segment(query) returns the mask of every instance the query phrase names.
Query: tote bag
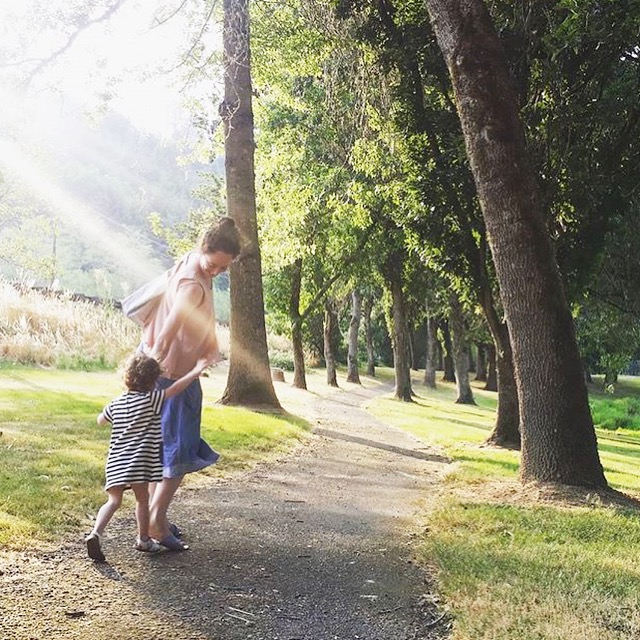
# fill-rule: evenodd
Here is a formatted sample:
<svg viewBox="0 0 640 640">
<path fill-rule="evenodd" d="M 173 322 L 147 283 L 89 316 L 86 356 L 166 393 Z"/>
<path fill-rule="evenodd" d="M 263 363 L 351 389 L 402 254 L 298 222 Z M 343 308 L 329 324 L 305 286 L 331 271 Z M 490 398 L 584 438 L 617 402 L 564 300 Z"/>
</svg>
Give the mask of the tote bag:
<svg viewBox="0 0 640 640">
<path fill-rule="evenodd" d="M 132 293 L 121 301 L 122 310 L 125 315 L 142 327 L 146 325 L 152 317 L 168 287 L 169 277 L 169 272 L 166 271 L 141 287 Z"/>
</svg>

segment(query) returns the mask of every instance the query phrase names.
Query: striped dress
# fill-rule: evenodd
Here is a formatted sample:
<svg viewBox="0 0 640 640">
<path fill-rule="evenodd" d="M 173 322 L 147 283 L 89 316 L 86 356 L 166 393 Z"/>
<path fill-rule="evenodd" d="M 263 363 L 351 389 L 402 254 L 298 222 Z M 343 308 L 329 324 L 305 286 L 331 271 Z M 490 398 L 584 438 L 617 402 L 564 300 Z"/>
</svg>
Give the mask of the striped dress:
<svg viewBox="0 0 640 640">
<path fill-rule="evenodd" d="M 164 397 L 164 390 L 155 390 L 151 392 L 128 391 L 112 401 L 105 407 L 103 414 L 112 425 L 111 437 L 106 466 L 106 478 L 105 489 L 115 486 L 127 485 L 134 483 L 161 481 L 163 474 L 162 451 L 161 414 Z"/>
</svg>

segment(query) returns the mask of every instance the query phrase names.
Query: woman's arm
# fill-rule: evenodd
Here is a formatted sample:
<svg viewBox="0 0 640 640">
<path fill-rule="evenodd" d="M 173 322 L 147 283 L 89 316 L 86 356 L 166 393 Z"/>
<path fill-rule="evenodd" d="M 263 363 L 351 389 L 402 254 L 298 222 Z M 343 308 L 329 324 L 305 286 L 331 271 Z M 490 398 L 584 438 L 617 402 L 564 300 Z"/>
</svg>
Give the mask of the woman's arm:
<svg viewBox="0 0 640 640">
<path fill-rule="evenodd" d="M 161 364 L 168 354 L 169 347 L 188 317 L 193 314 L 205 295 L 200 284 L 193 282 L 188 282 L 181 285 L 178 289 L 174 303 L 170 312 L 153 345 L 149 355 L 157 360 Z"/>
</svg>

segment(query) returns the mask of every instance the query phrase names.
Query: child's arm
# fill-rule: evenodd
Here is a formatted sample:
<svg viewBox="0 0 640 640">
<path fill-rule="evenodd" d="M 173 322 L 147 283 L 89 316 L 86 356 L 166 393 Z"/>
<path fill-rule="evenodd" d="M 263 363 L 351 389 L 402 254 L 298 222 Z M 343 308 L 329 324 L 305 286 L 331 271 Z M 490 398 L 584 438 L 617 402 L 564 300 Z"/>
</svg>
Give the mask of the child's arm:
<svg viewBox="0 0 640 640">
<path fill-rule="evenodd" d="M 97 424 L 101 426 L 106 426 L 111 424 L 109 420 L 105 417 L 104 412 L 101 412 L 97 417 Z"/>
<path fill-rule="evenodd" d="M 178 394 L 188 387 L 191 382 L 200 376 L 202 372 L 210 363 L 209 358 L 201 358 L 196 364 L 192 370 L 184 376 L 176 381 L 166 389 L 164 395 L 165 399 Z"/>
</svg>

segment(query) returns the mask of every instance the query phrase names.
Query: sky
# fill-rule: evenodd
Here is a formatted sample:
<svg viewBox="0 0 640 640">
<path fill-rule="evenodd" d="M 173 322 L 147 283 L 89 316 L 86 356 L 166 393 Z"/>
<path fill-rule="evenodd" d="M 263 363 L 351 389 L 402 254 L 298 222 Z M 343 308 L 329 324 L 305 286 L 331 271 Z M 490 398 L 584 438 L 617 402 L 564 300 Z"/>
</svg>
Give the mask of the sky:
<svg viewBox="0 0 640 640">
<path fill-rule="evenodd" d="M 200 22 L 189 23 L 189 10 L 193 3 L 179 0 L 126 0 L 109 20 L 92 25 L 80 33 L 71 46 L 55 63 L 46 67 L 31 83 L 29 97 L 40 101 L 46 92 L 51 97 L 91 112 L 105 108 L 105 99 L 109 97 L 109 107 L 123 114 L 142 130 L 169 138 L 188 120 L 185 108 L 184 78 L 180 64 L 192 44 L 188 34 L 199 32 Z M 66 43 L 72 30 L 45 27 L 45 16 L 37 8 L 45 0 L 0 0 L 0 41 L 4 47 L 20 51 L 23 59 L 46 58 Z M 196 100 L 211 89 L 204 84 L 191 88 L 191 94 Z M 214 34 L 204 34 L 207 47 L 219 46 L 219 38 Z M 102 0 L 102 5 L 93 15 L 101 15 L 105 8 L 117 0 Z M 183 3 L 185 8 L 159 26 L 158 20 L 172 15 Z M 29 37 L 30 27 L 36 24 L 37 37 Z M 49 8 L 57 3 L 68 4 L 65 0 L 49 0 Z"/>
</svg>

